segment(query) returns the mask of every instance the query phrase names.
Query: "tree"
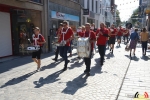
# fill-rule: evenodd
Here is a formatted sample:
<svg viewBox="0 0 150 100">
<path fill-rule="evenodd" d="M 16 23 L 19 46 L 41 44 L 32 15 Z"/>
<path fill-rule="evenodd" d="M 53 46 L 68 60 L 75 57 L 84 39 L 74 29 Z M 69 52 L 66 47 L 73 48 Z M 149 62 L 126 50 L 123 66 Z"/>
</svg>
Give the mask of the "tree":
<svg viewBox="0 0 150 100">
<path fill-rule="evenodd" d="M 118 9 L 116 12 L 116 24 L 118 27 L 121 23 L 120 17 L 120 13 Z"/>
<path fill-rule="evenodd" d="M 137 24 L 138 22 L 138 20 L 139 16 L 138 18 L 139 9 L 138 8 L 134 10 L 133 13 L 130 18 L 129 18 L 133 25 Z"/>
</svg>

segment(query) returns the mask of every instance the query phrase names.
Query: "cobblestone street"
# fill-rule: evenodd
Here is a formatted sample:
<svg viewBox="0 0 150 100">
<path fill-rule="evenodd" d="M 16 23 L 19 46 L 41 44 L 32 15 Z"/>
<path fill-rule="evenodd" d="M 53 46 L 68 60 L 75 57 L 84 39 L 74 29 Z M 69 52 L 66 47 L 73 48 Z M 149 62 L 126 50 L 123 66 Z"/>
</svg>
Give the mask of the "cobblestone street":
<svg viewBox="0 0 150 100">
<path fill-rule="evenodd" d="M 25 57 L 17 59 L 16 59 L 6 62 L 0 64 L 0 68 L 2 69 L 0 72 L 0 79 L 1 77 L 0 84 L 0 96 L 1 100 L 34 100 L 32 99 L 41 100 L 114 100 L 116 99 L 120 89 L 121 85 L 129 64 L 130 63 L 130 59 L 128 57 L 129 53 L 124 51 L 124 47 L 126 47 L 122 44 L 120 49 L 116 47 L 114 51 L 114 55 L 109 54 L 109 50 L 107 50 L 104 66 L 101 68 L 99 62 L 99 55 L 97 52 L 92 59 L 91 76 L 87 77 L 83 74 L 85 67 L 85 66 L 82 60 L 81 59 L 78 63 L 76 54 L 73 54 L 73 57 L 69 58 L 71 61 L 68 67 L 68 70 L 64 72 L 61 71 L 63 67 L 64 63 L 60 60 L 56 63 L 51 60 L 54 56 L 50 56 L 53 54 L 43 54 L 42 64 L 42 68 L 40 72 L 36 72 L 36 64 L 31 61 L 31 57 Z"/>
</svg>

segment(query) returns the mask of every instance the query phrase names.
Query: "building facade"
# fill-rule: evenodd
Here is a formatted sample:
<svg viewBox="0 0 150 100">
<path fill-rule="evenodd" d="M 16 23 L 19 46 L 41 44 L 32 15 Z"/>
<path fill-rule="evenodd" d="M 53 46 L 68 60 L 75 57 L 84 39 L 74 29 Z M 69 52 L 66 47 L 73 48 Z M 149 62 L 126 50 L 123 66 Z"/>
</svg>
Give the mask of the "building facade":
<svg viewBox="0 0 150 100">
<path fill-rule="evenodd" d="M 88 22 L 89 23 L 95 23 L 96 28 L 100 27 L 100 23 L 104 23 L 109 27 L 112 23 L 113 25 L 114 20 L 113 17 L 113 13 L 111 11 L 111 1 L 113 0 L 83 0 L 84 4 L 83 2 L 83 7 L 82 9 L 89 9 L 89 15 L 83 15 L 83 10 L 82 11 L 82 15 L 84 16 L 81 16 L 81 20 L 82 18 L 81 22 L 83 25 Z"/>
<path fill-rule="evenodd" d="M 28 54 L 28 53 L 25 49 L 26 46 L 30 44 L 28 40 L 32 38 L 33 31 L 33 27 L 37 26 L 38 27 L 41 29 L 41 34 L 43 34 L 45 38 L 46 37 L 47 37 L 47 32 L 45 32 L 46 25 L 44 19 L 45 21 L 44 6 L 44 0 L 0 0 L 0 35 L 1 33 L 0 40 L 0 47 L 3 49 L 0 49 L 0 58 L 12 55 Z M 46 47 L 45 45 L 44 51 L 46 51 Z M 24 39 L 22 39 L 22 36 L 24 36 Z M 45 39 L 47 40 L 47 38 Z M 24 32 L 21 32 L 22 31 Z"/>
<path fill-rule="evenodd" d="M 49 34 L 48 32 L 49 42 L 49 47 L 48 47 L 49 49 L 47 50 L 51 51 L 53 48 L 54 47 L 50 44 L 56 39 L 54 39 L 56 35 L 56 31 L 59 26 L 59 24 L 63 22 L 65 20 L 67 20 L 69 22 L 69 26 L 72 27 L 74 32 L 76 31 L 76 29 L 80 24 L 81 18 L 80 20 L 81 12 L 81 7 L 79 3 L 79 0 L 49 0 L 48 5 L 48 26 Z"/>
</svg>

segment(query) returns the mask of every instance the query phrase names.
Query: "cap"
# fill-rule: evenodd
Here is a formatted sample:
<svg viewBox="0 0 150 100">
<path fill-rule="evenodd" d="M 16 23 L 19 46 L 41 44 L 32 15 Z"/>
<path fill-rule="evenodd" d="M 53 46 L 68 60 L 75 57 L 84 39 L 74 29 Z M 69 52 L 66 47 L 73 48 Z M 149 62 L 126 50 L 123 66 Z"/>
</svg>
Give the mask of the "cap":
<svg viewBox="0 0 150 100">
<path fill-rule="evenodd" d="M 40 28 L 38 27 L 34 27 L 36 28 L 32 28 L 35 29 L 40 30 Z"/>
</svg>

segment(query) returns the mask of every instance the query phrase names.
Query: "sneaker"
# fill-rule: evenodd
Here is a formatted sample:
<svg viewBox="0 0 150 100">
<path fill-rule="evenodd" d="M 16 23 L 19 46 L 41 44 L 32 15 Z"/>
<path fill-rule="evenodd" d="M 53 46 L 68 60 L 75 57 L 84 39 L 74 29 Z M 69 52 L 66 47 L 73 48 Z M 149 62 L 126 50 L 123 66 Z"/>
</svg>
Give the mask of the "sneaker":
<svg viewBox="0 0 150 100">
<path fill-rule="evenodd" d="M 37 68 L 37 72 L 39 72 L 41 69 L 42 68 Z"/>
</svg>

